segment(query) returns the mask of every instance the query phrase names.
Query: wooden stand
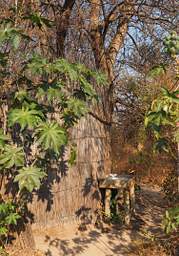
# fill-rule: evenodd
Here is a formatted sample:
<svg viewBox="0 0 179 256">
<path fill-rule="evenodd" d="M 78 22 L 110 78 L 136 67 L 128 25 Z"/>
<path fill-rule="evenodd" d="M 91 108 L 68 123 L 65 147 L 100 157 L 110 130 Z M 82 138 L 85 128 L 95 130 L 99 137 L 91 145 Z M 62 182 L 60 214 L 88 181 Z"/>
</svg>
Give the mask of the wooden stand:
<svg viewBox="0 0 179 256">
<path fill-rule="evenodd" d="M 108 216 L 110 216 L 110 209 L 111 191 L 112 189 L 116 189 L 119 191 L 123 191 L 124 204 L 125 210 L 125 218 L 124 218 L 126 226 L 127 225 L 131 224 L 130 223 L 132 213 L 134 213 L 135 209 L 135 183 L 134 178 L 128 175 L 118 175 L 113 177 L 109 175 L 106 178 L 102 179 L 99 180 L 99 187 L 105 189 L 105 214 Z"/>
</svg>

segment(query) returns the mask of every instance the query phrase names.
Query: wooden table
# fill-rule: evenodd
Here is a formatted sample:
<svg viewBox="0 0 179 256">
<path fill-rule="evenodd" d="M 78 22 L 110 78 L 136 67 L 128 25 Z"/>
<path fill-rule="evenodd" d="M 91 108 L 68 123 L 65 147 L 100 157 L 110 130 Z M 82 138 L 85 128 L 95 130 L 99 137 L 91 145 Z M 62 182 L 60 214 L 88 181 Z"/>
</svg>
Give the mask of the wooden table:
<svg viewBox="0 0 179 256">
<path fill-rule="evenodd" d="M 120 175 L 112 176 L 110 173 L 110 175 L 106 177 L 99 180 L 99 187 L 105 189 L 105 214 L 108 216 L 110 216 L 110 209 L 111 191 L 112 189 L 116 189 L 120 192 L 117 193 L 121 193 L 122 190 L 122 195 L 124 199 L 125 213 L 125 224 L 129 225 L 131 219 L 131 215 L 135 210 L 135 182 L 134 178 L 128 175 Z"/>
</svg>

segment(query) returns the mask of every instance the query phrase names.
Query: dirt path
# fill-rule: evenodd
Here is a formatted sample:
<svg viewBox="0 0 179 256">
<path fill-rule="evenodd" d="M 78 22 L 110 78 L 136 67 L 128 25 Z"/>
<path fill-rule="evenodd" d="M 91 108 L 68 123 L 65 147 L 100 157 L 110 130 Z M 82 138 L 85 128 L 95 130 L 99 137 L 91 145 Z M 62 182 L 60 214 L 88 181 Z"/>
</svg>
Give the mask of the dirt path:
<svg viewBox="0 0 179 256">
<path fill-rule="evenodd" d="M 35 239 L 37 248 L 47 256 L 67 256 L 65 255 L 74 256 L 109 256 L 116 255 L 120 256 L 131 255 L 146 255 L 144 254 L 137 254 L 136 246 L 141 246 L 142 241 L 145 239 L 152 241 L 163 234 L 161 227 L 161 222 L 163 214 L 165 210 L 165 204 L 162 194 L 158 188 L 150 188 L 143 186 L 137 198 L 136 211 L 136 215 L 131 224 L 131 227 L 121 229 L 108 226 L 103 233 L 100 229 L 89 229 L 88 231 L 82 232 L 77 231 L 76 227 L 72 225 L 68 225 L 64 228 L 53 228 L 46 230 L 34 230 Z M 154 254 L 150 253 L 150 256 L 154 255 L 158 252 L 153 251 Z"/>
</svg>

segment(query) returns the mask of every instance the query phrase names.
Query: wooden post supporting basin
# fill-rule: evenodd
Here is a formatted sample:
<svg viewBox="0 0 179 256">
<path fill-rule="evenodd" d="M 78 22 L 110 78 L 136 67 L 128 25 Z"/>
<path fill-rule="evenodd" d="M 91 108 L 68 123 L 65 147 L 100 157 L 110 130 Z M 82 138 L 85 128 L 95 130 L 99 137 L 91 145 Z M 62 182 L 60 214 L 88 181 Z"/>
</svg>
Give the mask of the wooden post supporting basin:
<svg viewBox="0 0 179 256">
<path fill-rule="evenodd" d="M 101 179 L 99 179 L 99 187 L 105 189 L 105 214 L 108 216 L 110 216 L 110 210 L 111 190 L 114 189 L 120 191 L 118 192 L 123 191 L 124 204 L 125 208 L 125 224 L 129 225 L 131 218 L 132 213 L 135 211 L 135 182 L 134 178 L 128 175 L 121 175 L 111 174 L 106 177 Z"/>
</svg>

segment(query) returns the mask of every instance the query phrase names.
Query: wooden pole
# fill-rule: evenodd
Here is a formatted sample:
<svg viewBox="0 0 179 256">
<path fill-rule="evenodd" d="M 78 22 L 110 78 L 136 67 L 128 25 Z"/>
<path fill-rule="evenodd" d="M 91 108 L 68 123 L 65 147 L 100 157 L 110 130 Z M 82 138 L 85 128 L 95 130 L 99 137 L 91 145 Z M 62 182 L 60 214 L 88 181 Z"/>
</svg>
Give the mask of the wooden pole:
<svg viewBox="0 0 179 256">
<path fill-rule="evenodd" d="M 110 216 L 111 211 L 110 213 L 110 207 L 111 193 L 111 189 L 106 189 L 105 194 L 105 212 L 106 216 Z"/>
<path fill-rule="evenodd" d="M 177 164 L 177 180 L 178 190 L 178 194 L 179 192 L 179 143 L 177 144 L 178 146 L 178 151 Z M 178 126 L 179 126 L 179 125 L 178 124 Z M 179 130 L 179 127 L 178 128 Z"/>
<path fill-rule="evenodd" d="M 129 225 L 130 223 L 130 196 L 129 191 L 130 190 L 126 189 L 124 191 L 124 200 L 125 214 L 124 221 L 126 225 Z"/>
<path fill-rule="evenodd" d="M 129 185 L 129 190 L 130 198 L 131 212 L 134 213 L 135 213 L 135 184 L 134 180 L 132 180 Z"/>
<path fill-rule="evenodd" d="M 177 144 L 178 155 L 177 158 L 177 168 L 176 172 L 177 176 L 178 194 L 179 192 L 179 141 Z M 176 75 L 178 78 L 179 74 L 179 58 L 178 60 L 177 56 L 175 56 L 176 68 Z M 178 130 L 179 130 L 179 123 L 178 121 L 176 125 Z M 179 87 L 179 84 L 176 89 L 177 91 Z M 179 95 L 176 96 L 179 98 Z"/>
</svg>

